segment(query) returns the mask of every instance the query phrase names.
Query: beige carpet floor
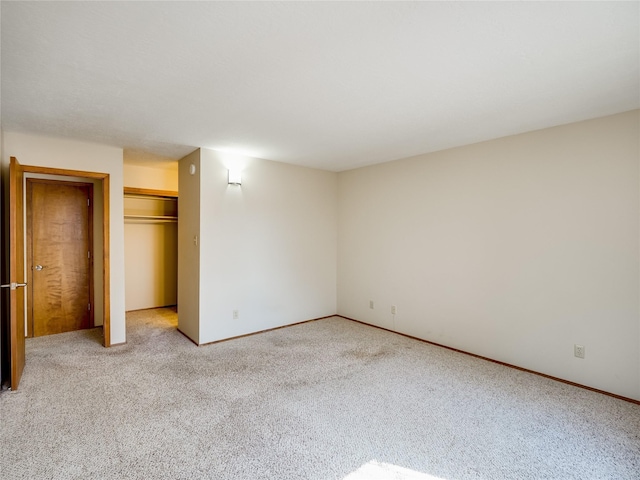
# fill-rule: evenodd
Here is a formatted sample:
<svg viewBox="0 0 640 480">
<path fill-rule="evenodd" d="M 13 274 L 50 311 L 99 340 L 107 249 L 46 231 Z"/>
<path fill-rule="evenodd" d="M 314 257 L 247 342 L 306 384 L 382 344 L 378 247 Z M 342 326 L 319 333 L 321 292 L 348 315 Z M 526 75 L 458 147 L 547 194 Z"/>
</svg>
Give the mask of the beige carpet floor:
<svg viewBox="0 0 640 480">
<path fill-rule="evenodd" d="M 27 340 L 27 364 L 19 391 L 0 393 L 0 476 L 4 479 L 426 479 L 640 479 L 640 406 L 539 377 L 336 317 L 198 348 L 176 331 L 177 316 L 171 308 L 129 313 L 127 317 L 128 344 L 104 350 L 98 329 Z"/>
</svg>

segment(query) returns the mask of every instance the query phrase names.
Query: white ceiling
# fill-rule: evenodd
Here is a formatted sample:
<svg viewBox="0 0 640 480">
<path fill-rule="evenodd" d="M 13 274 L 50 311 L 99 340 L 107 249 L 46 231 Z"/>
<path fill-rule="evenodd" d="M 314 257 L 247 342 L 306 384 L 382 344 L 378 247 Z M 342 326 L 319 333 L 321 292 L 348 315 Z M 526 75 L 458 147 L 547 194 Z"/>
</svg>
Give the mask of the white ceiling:
<svg viewBox="0 0 640 480">
<path fill-rule="evenodd" d="M 2 129 L 68 137 L 103 143 L 176 159 L 199 147 L 229 150 L 268 159 L 338 171 L 537 129 L 640 108 L 640 2 L 304 2 L 3 2 L 1 6 Z"/>
</svg>

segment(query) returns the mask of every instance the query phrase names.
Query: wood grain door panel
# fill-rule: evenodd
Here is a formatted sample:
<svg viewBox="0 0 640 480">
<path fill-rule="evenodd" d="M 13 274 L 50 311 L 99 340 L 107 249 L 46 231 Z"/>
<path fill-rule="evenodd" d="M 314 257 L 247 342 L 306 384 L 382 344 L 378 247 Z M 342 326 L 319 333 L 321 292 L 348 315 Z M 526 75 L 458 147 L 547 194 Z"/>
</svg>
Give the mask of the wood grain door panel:
<svg viewBox="0 0 640 480">
<path fill-rule="evenodd" d="M 92 223 L 90 203 L 92 194 L 92 184 L 77 184 L 66 182 L 27 179 L 28 214 L 28 236 L 31 285 L 29 306 L 33 337 L 77 330 L 92 327 L 92 270 L 91 239 Z"/>
<path fill-rule="evenodd" d="M 24 299 L 25 289 L 16 285 L 24 284 L 24 235 L 23 170 L 16 158 L 10 157 L 9 183 L 9 229 L 10 239 L 9 243 L 10 251 L 9 256 L 10 284 L 10 325 L 11 385 L 12 390 L 17 390 L 25 364 L 25 318 Z"/>
</svg>

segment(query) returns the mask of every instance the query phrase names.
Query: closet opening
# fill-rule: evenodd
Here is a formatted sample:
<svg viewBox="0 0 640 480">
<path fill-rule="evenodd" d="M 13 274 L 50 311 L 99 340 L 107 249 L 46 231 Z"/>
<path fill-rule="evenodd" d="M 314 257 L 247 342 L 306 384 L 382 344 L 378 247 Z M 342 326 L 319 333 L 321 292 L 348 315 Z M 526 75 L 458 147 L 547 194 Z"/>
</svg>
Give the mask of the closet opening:
<svg viewBox="0 0 640 480">
<path fill-rule="evenodd" d="M 155 308 L 177 306 L 177 252 L 178 192 L 125 187 L 124 193 L 125 281 L 125 308 L 126 312 Z"/>
</svg>

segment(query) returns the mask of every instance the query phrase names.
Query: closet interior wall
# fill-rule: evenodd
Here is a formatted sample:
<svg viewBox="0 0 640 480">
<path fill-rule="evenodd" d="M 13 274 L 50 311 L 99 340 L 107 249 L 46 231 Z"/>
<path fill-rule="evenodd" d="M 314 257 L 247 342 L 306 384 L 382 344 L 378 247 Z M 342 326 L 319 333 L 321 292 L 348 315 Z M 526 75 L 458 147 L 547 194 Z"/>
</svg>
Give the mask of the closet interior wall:
<svg viewBox="0 0 640 480">
<path fill-rule="evenodd" d="M 125 247 L 125 306 L 127 311 L 176 305 L 177 299 L 177 192 L 170 192 L 141 189 L 125 188 L 124 195 Z"/>
</svg>

